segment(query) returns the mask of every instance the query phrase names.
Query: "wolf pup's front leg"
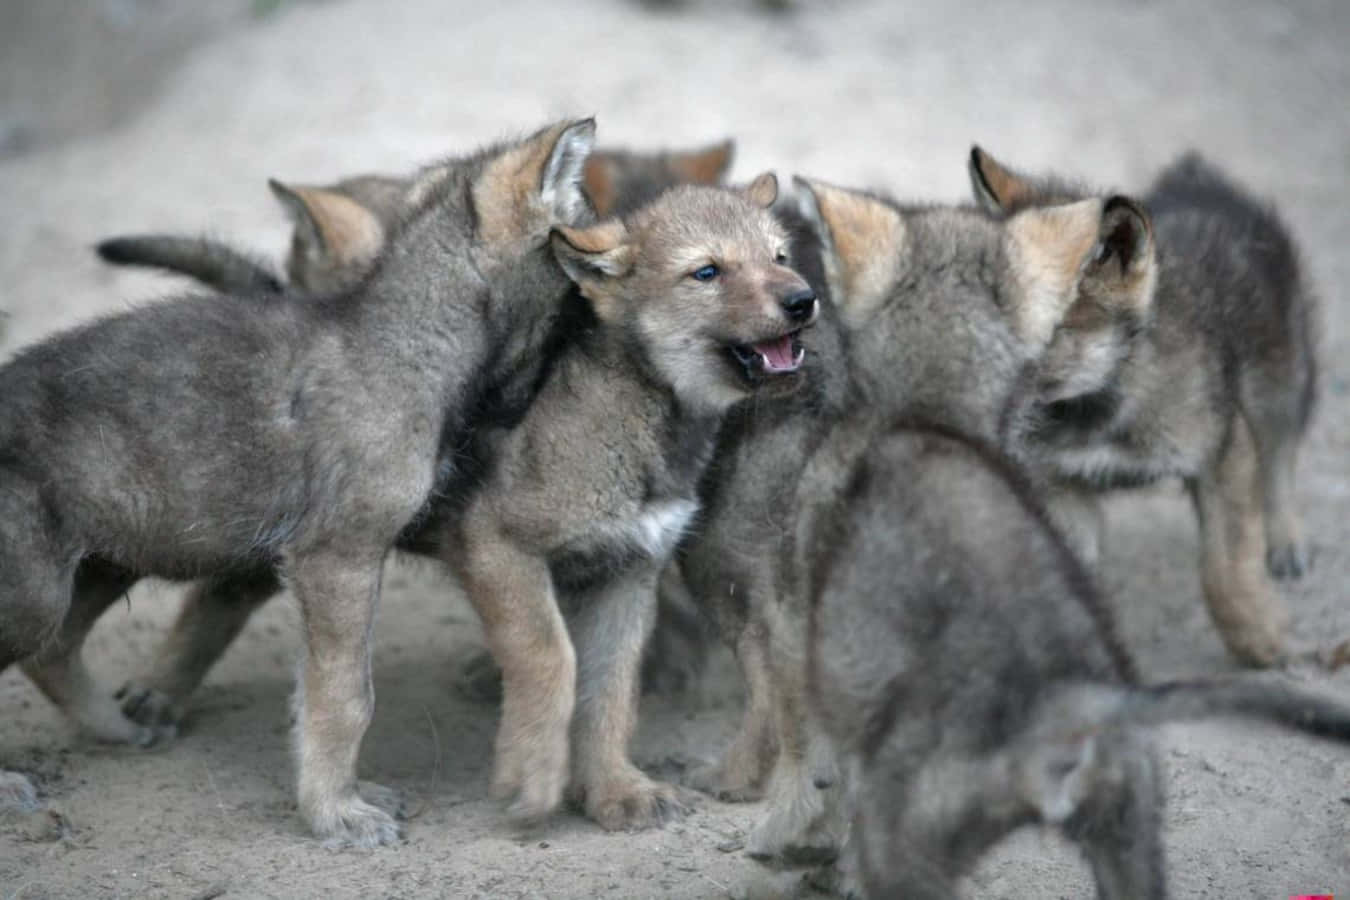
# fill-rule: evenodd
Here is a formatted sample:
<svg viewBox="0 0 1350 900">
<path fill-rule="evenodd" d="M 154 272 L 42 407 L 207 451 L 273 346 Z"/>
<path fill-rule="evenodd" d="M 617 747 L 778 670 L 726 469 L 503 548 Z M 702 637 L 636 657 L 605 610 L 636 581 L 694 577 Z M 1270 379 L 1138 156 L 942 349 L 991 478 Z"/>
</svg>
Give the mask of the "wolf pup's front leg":
<svg viewBox="0 0 1350 900">
<path fill-rule="evenodd" d="M 453 549 L 465 592 L 482 621 L 486 643 L 502 671 L 503 687 L 502 715 L 497 738 L 492 786 L 494 796 L 507 801 L 510 817 L 525 822 L 540 819 L 557 808 L 568 780 L 568 729 L 575 701 L 576 656 L 557 602 L 546 560 L 505 535 L 485 504 L 478 503 L 466 514 L 458 546 Z"/>
<path fill-rule="evenodd" d="M 374 694 L 371 673 L 371 634 L 383 563 L 382 555 L 325 553 L 296 559 L 289 569 L 292 583 L 301 608 L 306 641 L 306 653 L 295 697 L 295 749 L 298 764 L 299 808 L 304 819 L 327 846 L 372 847 L 394 843 L 401 835 L 392 811 L 380 808 L 361 796 L 357 789 L 356 764 L 362 740 L 373 714 Z M 392 792 L 373 786 L 368 799 L 394 806 Z"/>
<path fill-rule="evenodd" d="M 655 618 L 659 566 L 639 568 L 628 577 L 611 580 L 578 604 L 578 611 L 570 622 L 578 653 L 578 700 L 572 735 L 575 743 L 574 792 L 588 816 L 608 830 L 632 830 L 657 826 L 683 815 L 689 806 L 677 787 L 651 779 L 629 760 L 628 747 L 636 724 L 642 651 Z"/>
</svg>

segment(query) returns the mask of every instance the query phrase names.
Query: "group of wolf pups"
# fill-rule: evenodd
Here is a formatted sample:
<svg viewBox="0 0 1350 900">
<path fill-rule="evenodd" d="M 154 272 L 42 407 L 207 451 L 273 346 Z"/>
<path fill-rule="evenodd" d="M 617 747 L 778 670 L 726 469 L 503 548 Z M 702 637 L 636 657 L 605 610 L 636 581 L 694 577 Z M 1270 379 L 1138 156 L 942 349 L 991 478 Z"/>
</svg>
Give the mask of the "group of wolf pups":
<svg viewBox="0 0 1350 900">
<path fill-rule="evenodd" d="M 686 810 L 691 794 L 646 775 L 629 758 L 647 647 L 649 682 L 699 656 L 698 617 L 734 651 L 747 687 L 744 720 L 719 762 L 688 772 L 688 785 L 728 801 L 769 800 L 746 850 L 770 865 L 824 865 L 841 894 L 945 899 L 987 848 L 1023 823 L 1056 825 L 1085 851 L 1102 898 L 1164 897 L 1160 772 L 1146 733 L 1151 723 L 1216 714 L 1242 715 L 1348 741 L 1350 706 L 1267 674 L 1156 684 L 1141 680 L 1095 584 L 1102 493 L 1178 476 L 1191 491 L 1200 527 L 1202 592 L 1225 645 L 1242 664 L 1269 668 L 1289 660 L 1288 618 L 1270 576 L 1299 577 L 1309 564 L 1293 508 L 1295 460 L 1315 396 L 1314 306 L 1286 228 L 1211 165 L 1191 154 L 1168 168 L 1140 200 L 1012 170 L 976 148 L 969 159 L 974 206 L 911 205 L 801 177 L 787 191 L 767 172 L 743 187 L 724 186 L 732 145 L 657 154 L 593 151 L 595 122 L 579 119 L 398 177 L 360 176 L 325 187 L 270 185 L 296 221 L 285 280 L 238 250 L 207 240 L 161 236 L 114 239 L 99 246 L 106 260 L 178 270 L 216 289 L 105 317 L 22 350 L 0 370 L 0 670 L 17 662 L 43 693 L 95 738 L 144 746 L 173 736 L 192 693 L 257 607 L 288 586 L 301 607 L 305 648 L 293 705 L 299 813 L 326 844 L 373 847 L 400 839 L 398 795 L 356 778 L 358 749 L 372 713 L 371 634 L 384 562 L 391 548 L 441 560 L 480 616 L 502 693 L 492 786 L 516 821 L 539 821 L 567 799 L 608 830 L 653 827 Z M 82 663 L 82 642 L 101 612 L 145 575 L 195 581 L 151 670 L 116 692 L 95 682 Z M 33 806 L 38 794 L 21 774 L 0 772 L 0 798 Z"/>
</svg>

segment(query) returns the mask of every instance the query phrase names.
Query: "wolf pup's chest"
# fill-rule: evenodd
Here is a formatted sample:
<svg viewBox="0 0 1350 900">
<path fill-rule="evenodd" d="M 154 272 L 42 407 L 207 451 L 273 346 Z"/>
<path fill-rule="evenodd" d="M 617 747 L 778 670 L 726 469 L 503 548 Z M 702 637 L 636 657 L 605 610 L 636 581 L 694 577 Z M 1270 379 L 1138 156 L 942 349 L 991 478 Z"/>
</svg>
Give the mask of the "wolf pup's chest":
<svg viewBox="0 0 1350 900">
<path fill-rule="evenodd" d="M 587 534 L 555 552 L 550 559 L 550 569 L 555 583 L 564 590 L 577 591 L 592 587 L 642 563 L 664 562 L 686 531 L 698 510 L 698 504 L 690 498 L 660 500 L 642 503 L 634 514 L 611 517 L 592 521 Z"/>
</svg>

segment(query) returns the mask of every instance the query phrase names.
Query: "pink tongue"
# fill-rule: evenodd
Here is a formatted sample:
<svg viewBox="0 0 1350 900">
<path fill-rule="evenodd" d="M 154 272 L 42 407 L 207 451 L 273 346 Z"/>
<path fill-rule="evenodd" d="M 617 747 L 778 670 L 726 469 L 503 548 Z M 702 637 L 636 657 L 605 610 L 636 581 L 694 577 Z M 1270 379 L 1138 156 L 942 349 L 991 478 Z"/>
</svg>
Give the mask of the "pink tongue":
<svg viewBox="0 0 1350 900">
<path fill-rule="evenodd" d="M 752 349 L 761 354 L 765 361 L 765 367 L 767 371 L 774 372 L 795 371 L 799 366 L 799 362 L 795 357 L 791 336 L 784 336 L 776 340 L 763 342 L 752 345 Z"/>
</svg>

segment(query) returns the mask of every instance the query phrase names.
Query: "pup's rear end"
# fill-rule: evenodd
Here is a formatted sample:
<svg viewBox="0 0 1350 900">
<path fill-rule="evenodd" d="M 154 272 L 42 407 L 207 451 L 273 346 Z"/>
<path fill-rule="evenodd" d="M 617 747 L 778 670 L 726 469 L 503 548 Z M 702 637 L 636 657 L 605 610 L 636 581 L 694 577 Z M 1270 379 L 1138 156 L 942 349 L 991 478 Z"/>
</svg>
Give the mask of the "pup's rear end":
<svg viewBox="0 0 1350 900">
<path fill-rule="evenodd" d="M 1162 802 L 1160 772 L 1145 729 L 1149 724 L 1216 715 L 1240 715 L 1342 740 L 1350 739 L 1350 707 L 1289 685 L 1240 678 L 1139 688 L 1088 577 L 1049 526 L 1020 475 L 994 453 L 952 433 L 908 426 L 880 437 L 854 459 L 845 492 L 806 524 L 813 558 L 826 561 L 812 576 L 810 684 L 814 712 L 841 748 L 852 776 L 853 821 L 847 861 L 870 897 L 949 898 L 986 849 L 1020 825 L 1054 825 L 1083 849 L 1101 897 L 1111 900 L 1164 898 L 1167 884 L 1160 830 Z"/>
</svg>

